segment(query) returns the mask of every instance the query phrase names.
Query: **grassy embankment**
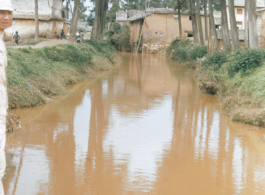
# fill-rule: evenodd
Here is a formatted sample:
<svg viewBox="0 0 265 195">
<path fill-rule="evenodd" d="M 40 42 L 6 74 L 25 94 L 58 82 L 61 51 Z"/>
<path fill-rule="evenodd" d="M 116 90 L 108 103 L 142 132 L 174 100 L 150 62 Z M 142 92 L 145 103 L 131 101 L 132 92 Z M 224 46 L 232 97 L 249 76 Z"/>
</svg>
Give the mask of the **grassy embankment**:
<svg viewBox="0 0 265 195">
<path fill-rule="evenodd" d="M 51 97 L 57 95 L 62 95 L 67 93 L 66 86 L 72 84 L 84 81 L 88 79 L 94 78 L 94 72 L 96 71 L 109 70 L 113 64 L 117 60 L 116 49 L 107 41 L 88 40 L 80 44 L 66 44 L 50 47 L 45 47 L 37 49 L 30 49 L 26 48 L 20 49 L 8 48 L 8 55 L 9 60 L 7 69 L 9 108 L 15 108 L 30 107 L 45 104 L 48 97 Z"/>
<path fill-rule="evenodd" d="M 221 101 L 222 107 L 228 110 L 232 120 L 254 125 L 259 126 L 265 126 L 265 49 L 245 49 L 239 50 L 234 53 L 217 52 L 206 56 L 206 51 L 204 47 L 186 42 L 179 42 L 177 43 L 172 43 L 168 51 L 171 56 L 171 58 L 185 63 L 190 67 L 191 63 L 192 67 L 196 69 L 195 75 L 199 82 L 199 86 L 204 92 L 217 95 Z"/>
</svg>

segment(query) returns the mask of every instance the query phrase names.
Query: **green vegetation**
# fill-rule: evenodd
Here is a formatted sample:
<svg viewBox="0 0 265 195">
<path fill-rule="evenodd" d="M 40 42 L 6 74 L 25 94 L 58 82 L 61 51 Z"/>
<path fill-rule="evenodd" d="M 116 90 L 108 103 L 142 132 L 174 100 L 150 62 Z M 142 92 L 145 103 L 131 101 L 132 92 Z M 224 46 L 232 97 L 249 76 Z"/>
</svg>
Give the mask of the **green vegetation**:
<svg viewBox="0 0 265 195">
<path fill-rule="evenodd" d="M 108 40 L 110 40 L 111 44 L 118 50 L 127 50 L 130 44 L 130 30 L 128 26 L 126 25 L 121 26 L 118 22 L 114 22 L 111 27 L 109 31 L 106 32 L 106 33 L 108 36 Z"/>
<path fill-rule="evenodd" d="M 199 82 L 199 86 L 203 92 L 211 94 L 216 94 L 219 98 L 222 104 L 222 107 L 228 110 L 231 117 L 234 121 L 238 121 L 254 125 L 261 126 L 265 126 L 265 57 L 265 49 L 243 49 L 239 50 L 234 53 L 218 52 L 211 54 L 204 58 L 194 62 L 194 54 L 199 53 L 196 57 L 201 56 L 201 51 L 197 51 L 192 54 L 190 52 L 189 54 L 191 46 L 186 46 L 190 43 L 182 42 L 175 42 L 173 45 L 173 42 L 167 52 L 169 53 L 173 50 L 171 57 L 172 58 L 181 62 L 186 62 L 187 66 L 191 62 L 195 65 L 196 69 L 195 75 Z M 192 47 L 198 47 L 197 45 Z"/>
<path fill-rule="evenodd" d="M 195 63 L 197 60 L 198 59 L 203 58 L 207 53 L 207 48 L 208 47 L 190 43 L 189 40 L 185 41 L 180 41 L 176 40 L 172 42 L 172 43 L 168 49 L 167 51 L 168 53 L 171 51 L 172 51 L 170 59 L 177 60 L 177 61 L 182 63 L 184 62 L 188 64 L 189 68 L 196 68 Z"/>
<path fill-rule="evenodd" d="M 29 45 L 35 45 L 44 41 L 45 40 L 37 40 L 29 42 Z"/>
<path fill-rule="evenodd" d="M 89 40 L 79 44 L 66 44 L 50 47 L 45 47 L 37 49 L 30 49 L 26 48 L 20 49 L 8 48 L 9 60 L 7 71 L 9 104 L 9 108 L 15 108 L 28 107 L 40 105 L 45 103 L 47 98 L 56 95 L 62 95 L 67 93 L 66 88 L 67 85 L 77 83 L 94 77 L 94 71 L 104 70 L 108 70 L 115 61 L 115 50 L 109 41 L 103 41 Z"/>
</svg>

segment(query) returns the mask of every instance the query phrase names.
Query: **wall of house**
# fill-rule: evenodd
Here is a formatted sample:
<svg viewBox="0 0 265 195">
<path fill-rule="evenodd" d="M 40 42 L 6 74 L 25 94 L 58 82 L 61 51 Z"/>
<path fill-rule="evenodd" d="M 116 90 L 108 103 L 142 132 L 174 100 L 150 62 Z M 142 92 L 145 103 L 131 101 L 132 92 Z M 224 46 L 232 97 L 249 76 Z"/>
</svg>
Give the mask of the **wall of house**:
<svg viewBox="0 0 265 195">
<path fill-rule="evenodd" d="M 147 17 L 146 19 L 146 23 L 144 23 L 143 32 L 144 38 L 143 42 L 146 43 L 150 43 L 154 42 L 160 44 L 166 44 L 171 42 L 175 38 L 180 36 L 179 33 L 179 27 L 178 20 L 176 17 L 175 19 L 173 14 L 151 14 L 153 15 Z M 185 36 L 185 32 L 190 31 L 192 31 L 192 22 L 193 21 L 189 20 L 189 15 L 183 15 L 181 16 L 182 28 L 182 32 L 183 36 Z M 205 37 L 205 23 L 203 15 L 201 18 L 204 37 Z"/>
<path fill-rule="evenodd" d="M 35 36 L 35 21 L 33 20 L 14 20 L 13 22 L 13 26 L 10 28 L 5 30 L 5 39 L 8 40 L 12 40 L 12 37 L 16 31 L 18 31 L 21 38 L 23 39 L 30 38 L 34 38 Z M 64 22 L 62 21 L 39 21 L 39 33 L 40 37 L 52 37 L 54 36 L 54 32 L 60 32 L 64 27 Z"/>
<path fill-rule="evenodd" d="M 260 32 L 261 35 L 260 40 L 260 44 L 262 48 L 265 48 L 265 11 L 261 12 L 261 21 L 262 19 L 260 28 L 261 30 L 261 34 Z"/>
<path fill-rule="evenodd" d="M 62 17 L 62 11 L 63 5 L 62 0 L 53 0 L 53 5 L 52 10 L 53 16 L 60 17 Z"/>
<path fill-rule="evenodd" d="M 35 5 L 33 0 L 12 0 L 12 1 L 14 8 L 14 15 L 27 14 L 34 14 L 35 12 Z M 52 14 L 52 10 L 53 2 L 54 0 L 38 0 L 39 6 L 39 14 L 46 15 L 50 15 Z M 58 0 L 55 1 L 60 1 Z M 62 0 L 61 1 L 62 4 Z"/>
<path fill-rule="evenodd" d="M 130 22 L 130 33 L 131 31 L 130 38 L 130 43 L 134 43 L 137 42 L 137 41 L 139 38 L 141 32 L 140 32 L 142 25 L 142 20 L 136 20 L 138 21 L 134 21 Z"/>
</svg>

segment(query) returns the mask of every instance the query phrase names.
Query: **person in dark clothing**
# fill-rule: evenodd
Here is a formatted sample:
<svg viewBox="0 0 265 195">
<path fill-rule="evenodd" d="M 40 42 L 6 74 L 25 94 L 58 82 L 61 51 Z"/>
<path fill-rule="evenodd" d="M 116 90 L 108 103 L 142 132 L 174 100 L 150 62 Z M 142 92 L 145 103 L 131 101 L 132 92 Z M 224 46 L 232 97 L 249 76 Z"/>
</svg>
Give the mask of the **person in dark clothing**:
<svg viewBox="0 0 265 195">
<path fill-rule="evenodd" d="M 61 38 L 62 40 L 64 36 L 64 32 L 62 28 L 61 34 Z"/>
<path fill-rule="evenodd" d="M 18 41 L 20 37 L 18 34 L 18 31 L 16 31 L 16 33 L 13 37 L 13 39 L 15 39 L 16 46 L 18 46 Z"/>
</svg>

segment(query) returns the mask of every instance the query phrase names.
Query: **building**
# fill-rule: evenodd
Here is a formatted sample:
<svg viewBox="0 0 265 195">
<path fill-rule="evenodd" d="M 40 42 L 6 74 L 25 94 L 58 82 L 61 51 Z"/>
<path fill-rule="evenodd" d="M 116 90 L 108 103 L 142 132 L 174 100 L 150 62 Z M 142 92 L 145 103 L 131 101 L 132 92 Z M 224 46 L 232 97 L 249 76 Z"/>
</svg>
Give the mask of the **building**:
<svg viewBox="0 0 265 195">
<path fill-rule="evenodd" d="M 63 6 L 63 0 L 38 0 L 39 6 L 39 33 L 40 37 L 44 37 L 46 38 L 53 37 L 55 32 L 60 32 L 63 28 L 66 33 L 68 30 L 68 24 L 65 24 L 64 14 L 62 10 Z M 13 16 L 14 14 L 13 26 L 6 31 L 5 39 L 12 39 L 13 34 L 17 31 L 19 32 L 21 38 L 33 38 L 35 35 L 35 8 L 34 1 L 30 0 L 12 0 L 14 8 Z"/>
<path fill-rule="evenodd" d="M 142 39 L 143 48 L 143 52 L 150 53 L 156 53 L 164 48 L 170 44 L 175 38 L 179 37 L 179 27 L 178 20 L 177 11 L 172 9 L 162 8 L 149 8 L 144 11 L 128 11 L 128 17 L 126 21 L 129 24 L 131 33 L 130 40 L 133 50 L 137 50 L 139 40 Z M 193 36 L 192 23 L 191 18 L 188 12 L 189 11 L 181 12 L 182 30 L 182 35 L 187 39 L 193 40 Z M 204 12 L 201 13 L 201 18 L 204 37 L 205 37 L 205 25 Z M 124 12 L 123 19 L 127 16 Z M 116 15 L 122 15 L 121 13 Z M 120 19 L 117 21 L 121 21 Z"/>
</svg>

